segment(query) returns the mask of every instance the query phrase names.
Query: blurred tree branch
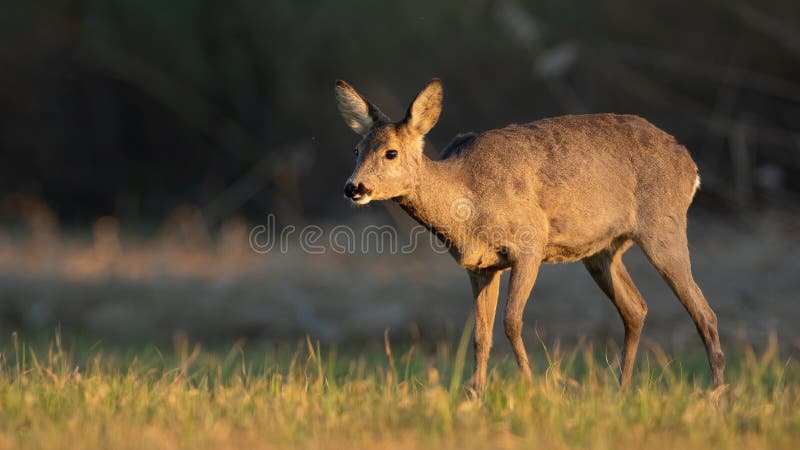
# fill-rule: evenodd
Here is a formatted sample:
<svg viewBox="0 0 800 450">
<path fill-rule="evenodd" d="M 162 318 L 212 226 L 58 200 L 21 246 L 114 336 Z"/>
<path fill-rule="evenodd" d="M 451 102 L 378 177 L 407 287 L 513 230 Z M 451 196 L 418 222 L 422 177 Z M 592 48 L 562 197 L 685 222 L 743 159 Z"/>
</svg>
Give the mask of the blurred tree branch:
<svg viewBox="0 0 800 450">
<path fill-rule="evenodd" d="M 779 19 L 769 15 L 755 8 L 740 2 L 733 3 L 724 1 L 719 3 L 731 11 L 743 22 L 752 28 L 770 37 L 787 49 L 793 52 L 796 56 L 800 56 L 800 32 L 797 28 L 797 24 L 794 26 L 790 25 Z"/>
</svg>

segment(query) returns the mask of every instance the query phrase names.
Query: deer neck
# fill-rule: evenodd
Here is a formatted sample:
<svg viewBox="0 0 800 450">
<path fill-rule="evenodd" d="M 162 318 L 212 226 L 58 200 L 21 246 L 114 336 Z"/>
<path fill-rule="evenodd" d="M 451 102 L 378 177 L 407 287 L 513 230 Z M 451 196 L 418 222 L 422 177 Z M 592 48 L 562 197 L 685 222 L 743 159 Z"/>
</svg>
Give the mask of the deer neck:
<svg viewBox="0 0 800 450">
<path fill-rule="evenodd" d="M 454 159 L 436 161 L 423 156 L 418 171 L 418 175 L 410 193 L 395 200 L 409 215 L 441 239 L 457 245 L 456 235 L 474 211 L 464 211 L 475 207 L 470 199 L 469 190 L 460 175 L 460 164 Z"/>
</svg>

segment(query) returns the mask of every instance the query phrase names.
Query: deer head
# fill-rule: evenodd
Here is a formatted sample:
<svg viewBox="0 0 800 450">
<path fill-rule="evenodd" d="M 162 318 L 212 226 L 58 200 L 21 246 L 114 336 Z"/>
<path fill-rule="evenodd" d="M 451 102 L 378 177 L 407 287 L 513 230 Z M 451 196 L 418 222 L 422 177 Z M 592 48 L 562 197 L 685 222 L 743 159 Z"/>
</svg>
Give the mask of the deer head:
<svg viewBox="0 0 800 450">
<path fill-rule="evenodd" d="M 442 96 L 442 87 L 439 79 L 433 79 L 415 98 L 403 119 L 398 122 L 393 122 L 374 105 L 361 96 L 356 90 L 344 81 L 337 81 L 335 90 L 339 110 L 346 124 L 363 138 L 355 147 L 356 167 L 344 186 L 344 196 L 355 204 L 364 205 L 373 200 L 385 200 L 408 195 L 413 189 L 420 163 L 424 156 L 424 137 L 436 123 L 441 112 Z"/>
</svg>

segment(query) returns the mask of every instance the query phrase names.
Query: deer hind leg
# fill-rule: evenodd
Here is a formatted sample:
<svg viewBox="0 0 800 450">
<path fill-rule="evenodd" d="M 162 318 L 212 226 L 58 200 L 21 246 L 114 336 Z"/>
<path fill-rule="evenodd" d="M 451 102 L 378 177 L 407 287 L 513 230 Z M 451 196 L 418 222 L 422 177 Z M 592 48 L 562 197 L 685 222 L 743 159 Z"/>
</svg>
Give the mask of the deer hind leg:
<svg viewBox="0 0 800 450">
<path fill-rule="evenodd" d="M 719 339 L 716 315 L 707 302 L 702 292 L 693 279 L 687 240 L 685 231 L 686 227 L 685 220 L 670 228 L 669 232 L 641 236 L 638 242 L 650 261 L 669 285 L 691 317 L 704 343 L 707 354 L 712 377 L 712 383 L 715 388 L 723 384 L 723 374 L 725 362 Z"/>
<path fill-rule="evenodd" d="M 499 293 L 500 271 L 468 271 L 475 300 L 475 331 L 474 338 L 475 360 L 475 368 L 471 382 L 472 386 L 479 394 L 485 390 L 488 361 L 492 344 L 492 332 Z"/>
<path fill-rule="evenodd" d="M 600 252 L 583 260 L 585 266 L 595 281 L 612 302 L 618 311 L 624 325 L 624 344 L 622 354 L 622 362 L 620 376 L 620 385 L 624 389 L 630 385 L 639 342 L 647 311 L 647 307 L 645 302 L 629 275 L 622 261 L 622 254 L 632 245 L 632 241 L 625 241 L 620 245 Z"/>
<path fill-rule="evenodd" d="M 540 261 L 532 258 L 528 258 L 523 260 L 515 262 L 511 269 L 509 285 L 509 295 L 505 309 L 504 320 L 505 333 L 513 349 L 519 367 L 523 377 L 527 381 L 531 380 L 531 372 L 526 350 L 521 335 L 524 307 L 527 302 L 534 284 L 537 277 Z"/>
</svg>

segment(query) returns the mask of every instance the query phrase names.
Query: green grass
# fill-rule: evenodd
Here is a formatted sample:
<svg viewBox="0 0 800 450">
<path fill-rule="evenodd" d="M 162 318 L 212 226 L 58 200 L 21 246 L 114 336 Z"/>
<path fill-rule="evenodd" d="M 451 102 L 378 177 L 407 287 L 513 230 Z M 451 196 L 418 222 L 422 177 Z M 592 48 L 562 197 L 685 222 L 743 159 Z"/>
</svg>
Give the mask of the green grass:
<svg viewBox="0 0 800 450">
<path fill-rule="evenodd" d="M 443 343 L 424 351 L 415 345 L 375 347 L 353 351 L 321 346 L 309 340 L 294 346 L 243 347 L 240 342 L 224 350 L 204 350 L 179 335 L 168 352 L 152 347 L 89 345 L 78 339 L 64 345 L 58 335 L 51 342 L 4 338 L 0 350 L 0 448 L 168 448 L 216 449 L 237 448 L 461 448 L 651 448 L 800 448 L 800 371 L 796 362 L 781 360 L 773 344 L 762 355 L 745 348 L 729 356 L 728 388 L 709 392 L 704 358 L 671 360 L 658 348 L 642 354 L 631 391 L 620 392 L 615 380 L 614 365 L 588 343 L 561 353 L 557 348 L 533 350 L 535 379 L 529 387 L 520 382 L 509 358 L 494 358 L 488 389 L 483 400 L 462 389 L 462 380 L 472 367 L 466 335 L 457 344 Z"/>
</svg>

